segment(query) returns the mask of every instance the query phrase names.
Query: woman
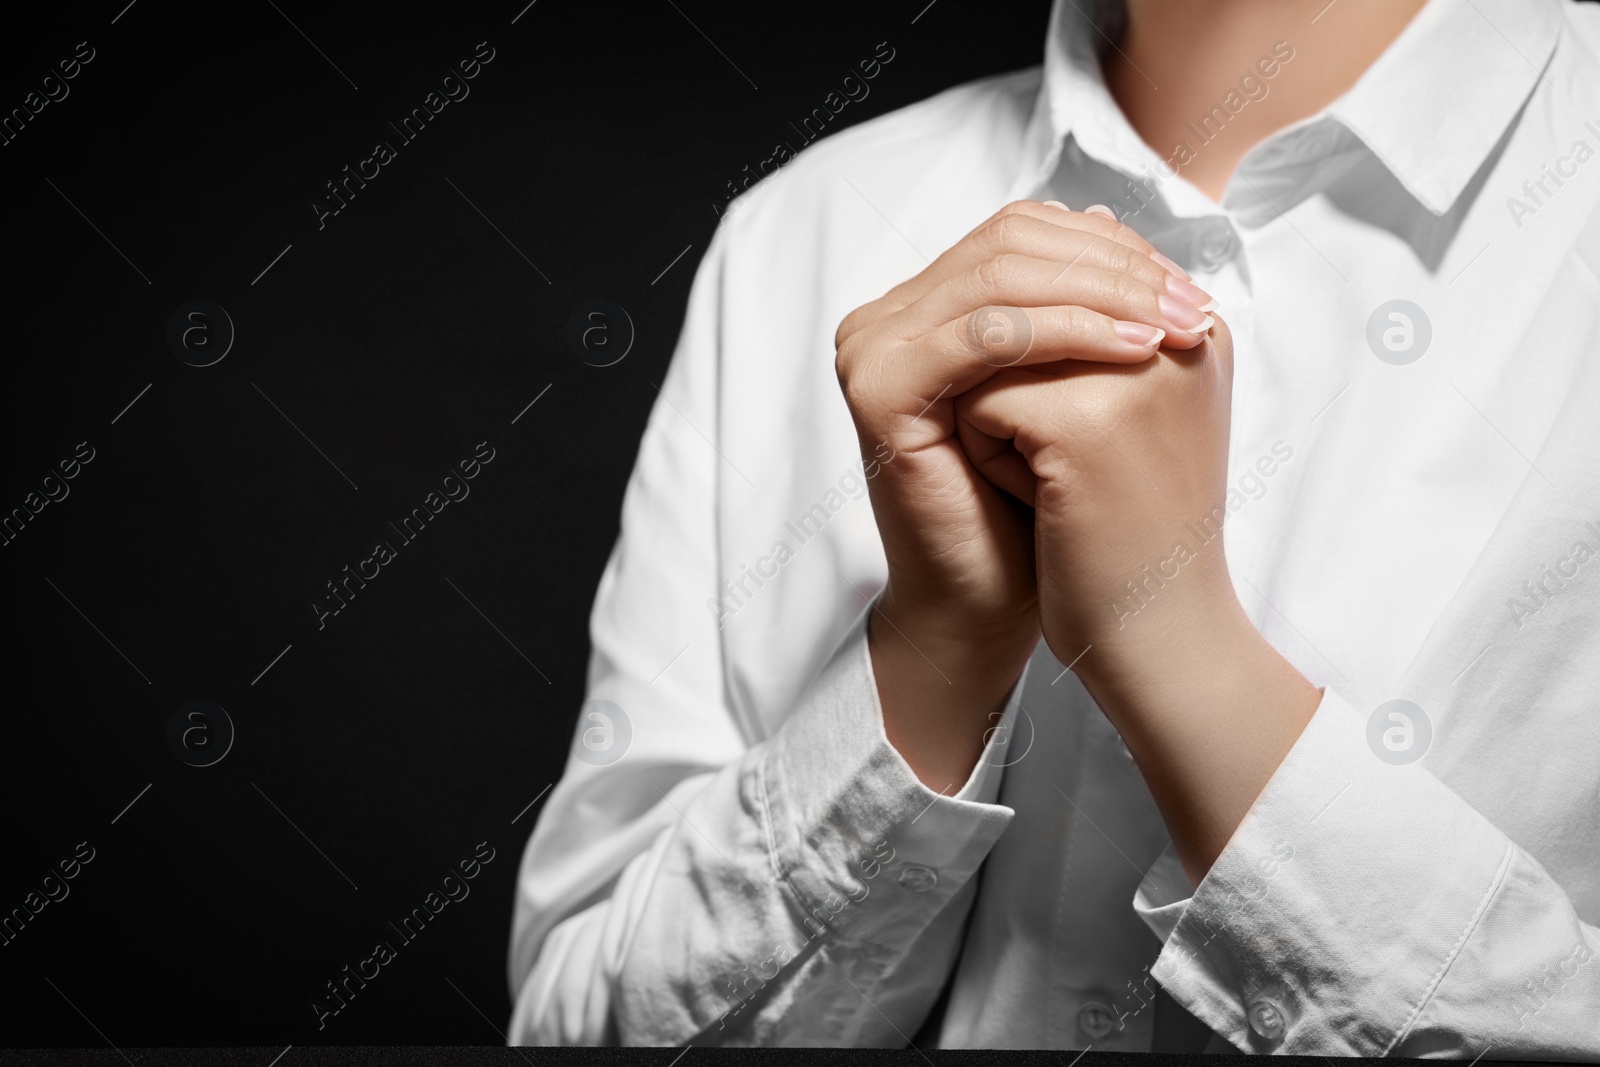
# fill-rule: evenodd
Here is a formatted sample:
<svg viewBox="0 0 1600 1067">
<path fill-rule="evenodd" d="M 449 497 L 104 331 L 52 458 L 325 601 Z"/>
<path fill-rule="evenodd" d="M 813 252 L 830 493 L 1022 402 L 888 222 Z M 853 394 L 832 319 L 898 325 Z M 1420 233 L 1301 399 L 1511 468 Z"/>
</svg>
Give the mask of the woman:
<svg viewBox="0 0 1600 1067">
<path fill-rule="evenodd" d="M 648 426 L 594 614 L 590 697 L 567 773 L 544 809 L 523 863 L 511 958 L 514 1042 L 941 1045 L 1600 1059 L 1600 661 L 1600 424 L 1600 221 L 1600 21 L 1591 7 L 1482 0 L 1130 2 L 1057 4 L 1041 68 L 967 85 L 824 141 L 753 191 L 723 225 L 699 272 L 676 360 Z"/>
</svg>

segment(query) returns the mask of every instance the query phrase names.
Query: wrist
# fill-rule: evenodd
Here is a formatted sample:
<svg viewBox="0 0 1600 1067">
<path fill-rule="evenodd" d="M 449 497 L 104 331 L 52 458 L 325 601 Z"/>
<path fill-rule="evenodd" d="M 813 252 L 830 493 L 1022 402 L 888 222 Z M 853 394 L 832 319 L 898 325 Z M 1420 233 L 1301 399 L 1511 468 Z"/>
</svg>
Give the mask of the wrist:
<svg viewBox="0 0 1600 1067">
<path fill-rule="evenodd" d="M 1321 693 L 1257 631 L 1235 599 L 1224 602 L 1170 620 L 1156 641 L 1108 642 L 1106 654 L 1087 664 L 1101 649 L 1097 646 L 1077 671 L 1088 690 L 1124 739 L 1156 801 L 1180 857 L 1193 882 L 1198 884 L 1304 729 L 1320 703 Z"/>
<path fill-rule="evenodd" d="M 953 660 L 959 667 L 974 666 L 1021 651 L 1025 659 L 1039 639 L 1040 629 L 1037 594 L 995 606 L 974 607 L 955 595 L 929 595 L 919 592 L 909 592 L 891 580 L 877 599 L 872 625 L 883 624 L 885 630 L 898 633 L 910 642 Z"/>
<path fill-rule="evenodd" d="M 937 792 L 954 792 L 970 775 L 1038 639 L 1037 621 L 1030 617 L 1013 626 L 988 628 L 965 635 L 938 617 L 922 617 L 885 595 L 872 609 L 866 631 L 886 737 L 923 783 Z"/>
<path fill-rule="evenodd" d="M 1169 600 L 1120 628 L 1105 627 L 1088 638 L 1089 649 L 1073 670 L 1104 707 L 1127 708 L 1131 712 L 1160 701 L 1165 694 L 1187 693 L 1230 663 L 1241 669 L 1245 660 L 1256 660 L 1263 652 L 1277 656 L 1252 624 L 1230 587 L 1189 601 Z"/>
</svg>

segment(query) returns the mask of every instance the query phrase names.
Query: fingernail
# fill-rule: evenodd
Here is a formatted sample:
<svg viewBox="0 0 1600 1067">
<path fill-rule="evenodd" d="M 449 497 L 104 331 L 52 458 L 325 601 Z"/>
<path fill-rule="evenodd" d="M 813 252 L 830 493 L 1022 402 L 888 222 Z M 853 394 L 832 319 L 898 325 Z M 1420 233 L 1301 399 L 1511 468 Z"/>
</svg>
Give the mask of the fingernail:
<svg viewBox="0 0 1600 1067">
<path fill-rule="evenodd" d="M 1199 333 L 1209 328 L 1214 321 L 1211 317 L 1200 310 L 1193 304 L 1167 293 L 1158 296 L 1158 307 L 1162 316 L 1180 331 L 1191 333 Z"/>
<path fill-rule="evenodd" d="M 1151 347 L 1157 345 L 1165 337 L 1166 331 L 1143 323 L 1123 320 L 1118 320 L 1113 323 L 1114 329 L 1120 338 L 1132 344 L 1144 347 Z"/>
<path fill-rule="evenodd" d="M 1085 213 L 1092 214 L 1097 214 L 1115 220 L 1116 217 L 1114 213 L 1108 206 L 1101 204 L 1095 204 L 1085 208 Z"/>
<path fill-rule="evenodd" d="M 1055 200 L 1049 200 L 1044 202 L 1044 205 L 1059 208 L 1063 210 L 1070 210 L 1065 203 Z"/>
<path fill-rule="evenodd" d="M 1160 265 L 1173 275 L 1185 281 L 1190 280 L 1192 276 L 1177 263 L 1163 254 L 1156 252 L 1151 255 L 1151 259 Z"/>
<path fill-rule="evenodd" d="M 1188 281 L 1169 275 L 1166 284 L 1166 291 L 1194 306 L 1202 312 L 1209 312 L 1218 306 L 1217 301 L 1202 289 Z"/>
</svg>

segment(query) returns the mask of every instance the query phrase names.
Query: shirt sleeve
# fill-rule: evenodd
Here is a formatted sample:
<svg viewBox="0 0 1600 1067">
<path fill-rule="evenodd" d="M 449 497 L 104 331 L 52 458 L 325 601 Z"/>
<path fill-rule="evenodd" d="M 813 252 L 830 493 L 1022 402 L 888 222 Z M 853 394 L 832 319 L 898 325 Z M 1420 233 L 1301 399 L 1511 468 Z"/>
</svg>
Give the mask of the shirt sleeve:
<svg viewBox="0 0 1600 1067">
<path fill-rule="evenodd" d="M 542 810 L 519 872 L 509 965 L 512 1044 L 904 1044 L 934 1003 L 956 958 L 963 921 L 977 887 L 974 874 L 1013 814 L 995 803 L 1018 685 L 970 780 L 954 796 L 940 796 L 921 783 L 885 737 L 862 617 L 857 619 L 778 731 L 755 741 L 729 702 L 716 620 L 702 605 L 717 595 L 715 516 L 719 452 L 702 433 L 714 430 L 725 224 L 698 272 L 680 345 L 648 424 L 623 504 L 622 531 L 602 578 L 591 618 L 592 653 L 586 707 L 565 773 Z"/>
<path fill-rule="evenodd" d="M 1191 889 L 1170 849 L 1155 862 L 1135 898 L 1135 907 L 1165 944 L 1152 973 L 1183 1006 L 1244 1052 L 1457 1058 L 1600 1059 L 1600 930 L 1580 920 L 1571 901 L 1539 863 L 1419 763 L 1391 766 L 1369 750 L 1365 720 L 1330 687 L 1309 724 L 1198 888 Z"/>
</svg>

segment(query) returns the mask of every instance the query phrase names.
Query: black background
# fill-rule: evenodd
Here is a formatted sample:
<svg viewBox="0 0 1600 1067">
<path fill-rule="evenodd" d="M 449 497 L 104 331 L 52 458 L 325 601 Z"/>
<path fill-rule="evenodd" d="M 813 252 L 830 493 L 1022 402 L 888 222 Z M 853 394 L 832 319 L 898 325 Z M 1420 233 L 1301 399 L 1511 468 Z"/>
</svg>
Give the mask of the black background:
<svg viewBox="0 0 1600 1067">
<path fill-rule="evenodd" d="M 973 78 L 1038 62 L 1048 2 L 752 5 L 715 0 L 605 4 L 557 0 L 323 7 L 293 0 L 230 5 L 117 0 L 2 16 L 0 114 L 85 40 L 96 55 L 0 154 L 7 318 L 0 515 L 18 506 L 81 440 L 96 456 L 0 553 L 9 634 L 5 638 L 2 915 L 85 840 L 96 856 L 0 953 L 0 1043 L 15 1045 L 499 1043 L 509 1010 L 504 969 L 515 868 L 544 791 L 559 775 L 583 693 L 589 601 L 616 534 L 621 492 L 726 190 L 885 40 L 896 56 L 830 126 L 834 131 Z M 470 889 L 320 1031 L 307 1002 L 376 941 L 482 841 L 496 853 Z M 310 603 L 483 440 L 496 452 L 469 489 L 321 630 Z M 165 340 L 172 310 L 197 297 L 225 307 L 238 333 L 227 358 L 205 369 L 180 362 Z M 228 756 L 209 768 L 185 766 L 166 742 L 170 714 L 192 698 L 224 706 L 238 733 Z M 637 339 L 621 363 L 592 367 L 566 343 L 568 318 L 592 298 L 625 307 Z M 495 59 L 407 146 L 388 130 L 483 40 Z M 309 202 L 383 139 L 398 157 L 320 229 Z"/>
</svg>

